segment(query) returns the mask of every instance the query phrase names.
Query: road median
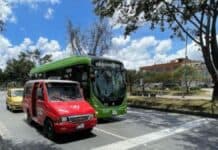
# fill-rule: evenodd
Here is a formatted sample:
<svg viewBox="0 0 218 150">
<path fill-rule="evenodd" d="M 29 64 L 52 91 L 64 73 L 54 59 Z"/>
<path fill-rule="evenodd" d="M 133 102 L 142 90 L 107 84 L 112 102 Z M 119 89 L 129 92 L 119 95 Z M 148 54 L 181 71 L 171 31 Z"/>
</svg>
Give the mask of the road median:
<svg viewBox="0 0 218 150">
<path fill-rule="evenodd" d="M 136 107 L 149 109 L 153 109 L 157 110 L 173 112 L 180 113 L 197 115 L 211 117 L 218 117 L 218 102 L 214 102 L 207 100 L 200 100 L 202 99 L 196 100 L 188 100 L 190 99 L 183 100 L 179 99 L 159 98 L 153 97 L 133 96 L 129 96 L 128 99 L 128 105 L 131 107 Z"/>
</svg>

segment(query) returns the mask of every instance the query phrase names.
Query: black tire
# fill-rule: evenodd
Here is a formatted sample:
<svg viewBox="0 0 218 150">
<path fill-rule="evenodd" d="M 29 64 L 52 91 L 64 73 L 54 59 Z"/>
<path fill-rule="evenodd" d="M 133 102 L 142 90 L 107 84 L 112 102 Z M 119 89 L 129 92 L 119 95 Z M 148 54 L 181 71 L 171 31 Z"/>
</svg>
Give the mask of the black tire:
<svg viewBox="0 0 218 150">
<path fill-rule="evenodd" d="M 32 125 L 32 121 L 29 111 L 27 109 L 26 116 L 26 120 L 29 125 Z"/>
<path fill-rule="evenodd" d="M 6 105 L 6 109 L 9 110 L 11 109 L 9 107 L 7 103 Z"/>
<path fill-rule="evenodd" d="M 46 119 L 44 124 L 43 129 L 44 135 L 48 138 L 52 140 L 55 140 L 56 138 L 56 134 L 54 130 L 54 126 L 53 122 L 49 119 Z"/>
<path fill-rule="evenodd" d="M 88 128 L 90 129 L 86 129 L 85 131 L 88 135 L 89 134 L 92 132 L 93 128 Z"/>
</svg>

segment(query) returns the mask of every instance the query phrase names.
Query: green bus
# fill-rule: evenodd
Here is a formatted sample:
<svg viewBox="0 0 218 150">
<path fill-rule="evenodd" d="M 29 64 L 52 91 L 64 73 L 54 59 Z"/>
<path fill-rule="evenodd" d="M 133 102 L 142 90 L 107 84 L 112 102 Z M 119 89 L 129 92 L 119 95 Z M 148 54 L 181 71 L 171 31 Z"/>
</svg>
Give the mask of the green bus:
<svg viewBox="0 0 218 150">
<path fill-rule="evenodd" d="M 126 90 L 127 92 L 126 81 L 126 73 L 123 64 L 117 60 L 113 60 L 101 57 L 87 56 L 72 56 L 67 58 L 42 65 L 32 69 L 30 73 L 32 79 L 61 79 L 72 80 L 80 82 L 81 86 L 83 90 L 84 96 L 95 109 L 98 118 L 109 118 L 113 116 L 121 115 L 126 113 L 127 109 Z"/>
</svg>

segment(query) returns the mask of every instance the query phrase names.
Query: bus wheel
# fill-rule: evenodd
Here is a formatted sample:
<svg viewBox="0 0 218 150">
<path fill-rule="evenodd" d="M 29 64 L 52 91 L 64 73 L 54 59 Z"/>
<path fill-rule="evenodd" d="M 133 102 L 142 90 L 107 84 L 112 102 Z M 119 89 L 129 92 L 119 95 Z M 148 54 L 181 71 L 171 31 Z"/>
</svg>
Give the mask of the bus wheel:
<svg viewBox="0 0 218 150">
<path fill-rule="evenodd" d="M 50 119 L 46 119 L 43 127 L 43 131 L 45 136 L 52 140 L 54 140 L 56 135 L 54 130 L 54 126 L 52 121 Z"/>
</svg>

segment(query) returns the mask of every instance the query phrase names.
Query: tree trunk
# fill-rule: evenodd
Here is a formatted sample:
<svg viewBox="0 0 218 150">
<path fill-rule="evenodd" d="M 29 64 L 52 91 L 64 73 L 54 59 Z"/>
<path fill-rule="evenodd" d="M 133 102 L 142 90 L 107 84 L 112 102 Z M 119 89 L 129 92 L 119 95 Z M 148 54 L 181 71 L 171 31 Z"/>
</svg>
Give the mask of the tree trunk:
<svg viewBox="0 0 218 150">
<path fill-rule="evenodd" d="M 218 81 L 214 83 L 213 93 L 212 97 L 212 101 L 218 101 Z"/>
<path fill-rule="evenodd" d="M 133 85 L 129 84 L 130 95 L 132 95 L 132 86 Z"/>
</svg>

